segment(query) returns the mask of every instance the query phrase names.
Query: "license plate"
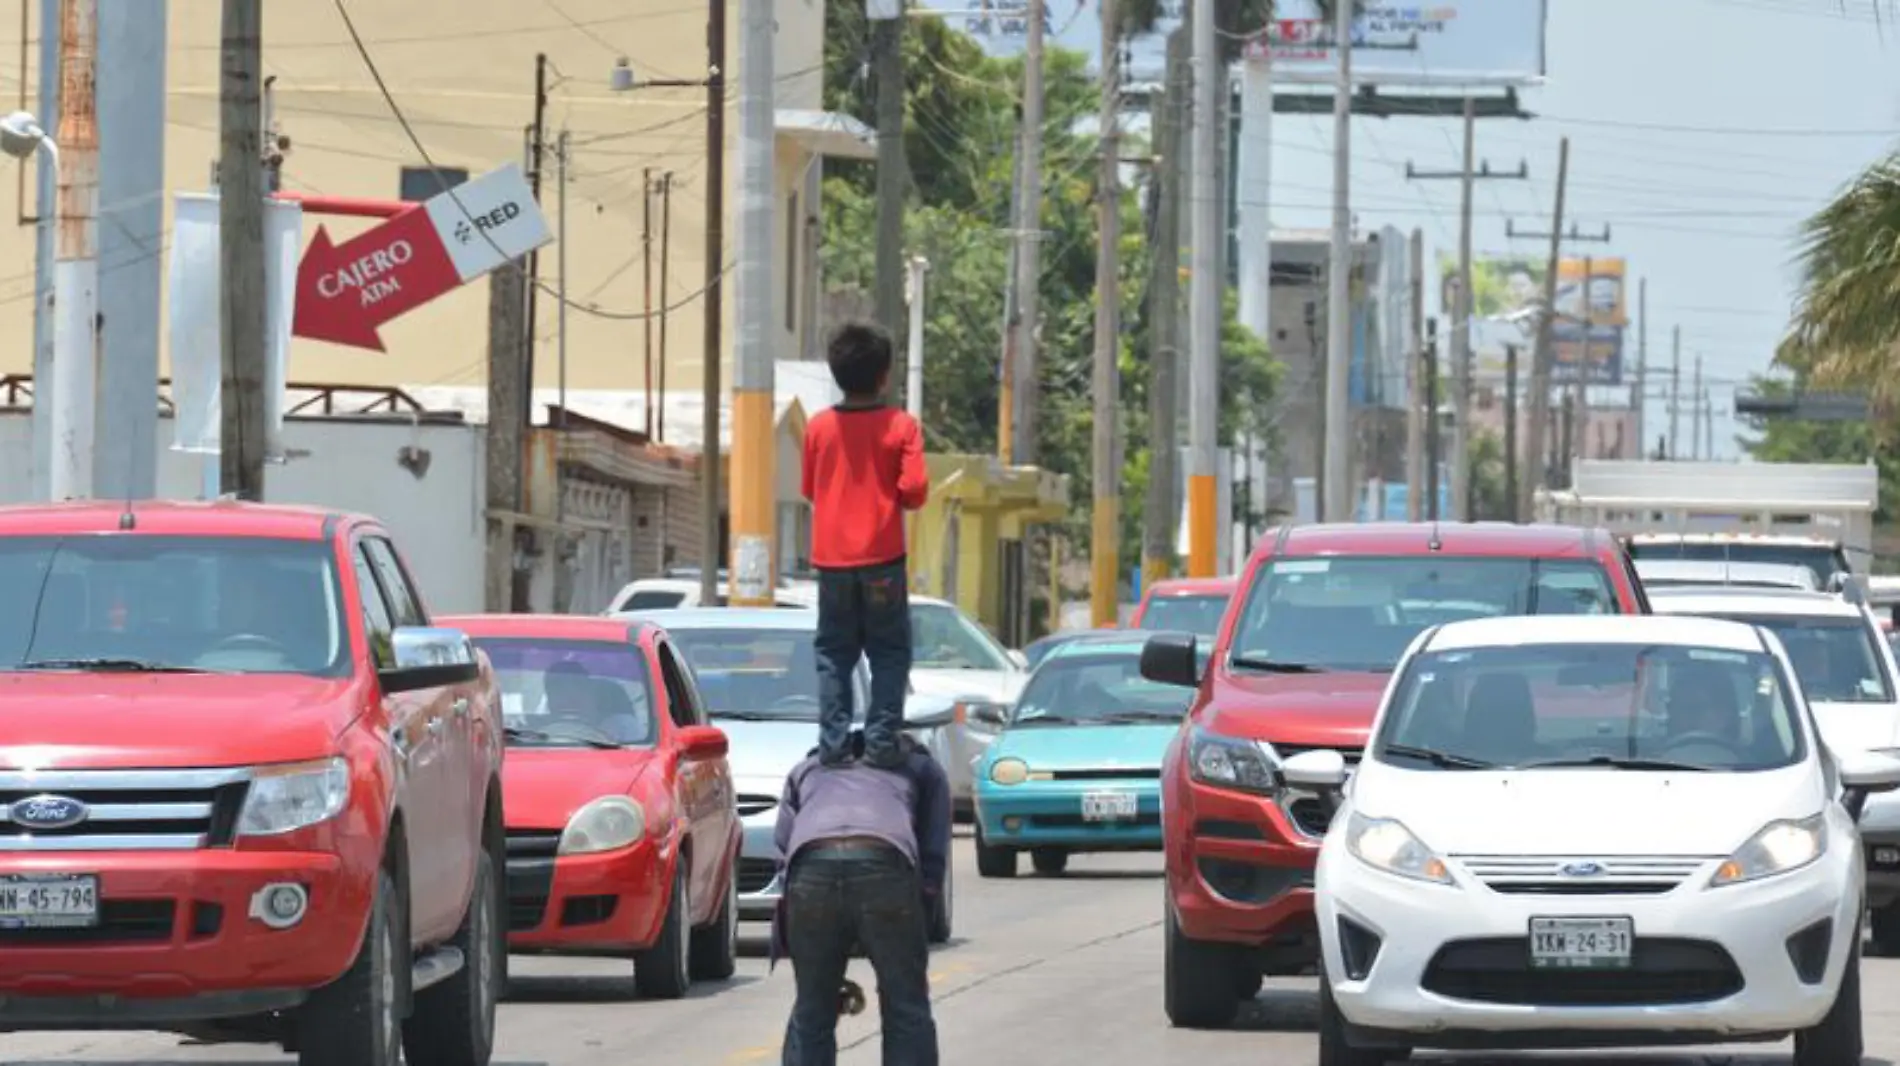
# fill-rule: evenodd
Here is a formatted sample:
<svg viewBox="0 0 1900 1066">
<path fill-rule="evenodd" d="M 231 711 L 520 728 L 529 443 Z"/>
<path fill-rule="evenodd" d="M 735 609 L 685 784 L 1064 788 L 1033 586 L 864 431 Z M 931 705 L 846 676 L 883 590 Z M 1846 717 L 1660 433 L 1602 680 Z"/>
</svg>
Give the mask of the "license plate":
<svg viewBox="0 0 1900 1066">
<path fill-rule="evenodd" d="M 1633 943 L 1633 921 L 1628 918 L 1532 918 L 1530 925 L 1530 959 L 1532 967 L 1538 969 L 1625 969 L 1630 967 Z"/>
<path fill-rule="evenodd" d="M 1085 821 L 1108 821 L 1131 820 L 1137 816 L 1137 795 L 1129 792 L 1093 792 L 1084 794 L 1082 798 L 1082 815 Z"/>
<path fill-rule="evenodd" d="M 96 926 L 99 919 L 98 878 L 91 876 L 49 875 L 16 875 L 0 877 L 0 928 L 67 928 Z"/>
</svg>

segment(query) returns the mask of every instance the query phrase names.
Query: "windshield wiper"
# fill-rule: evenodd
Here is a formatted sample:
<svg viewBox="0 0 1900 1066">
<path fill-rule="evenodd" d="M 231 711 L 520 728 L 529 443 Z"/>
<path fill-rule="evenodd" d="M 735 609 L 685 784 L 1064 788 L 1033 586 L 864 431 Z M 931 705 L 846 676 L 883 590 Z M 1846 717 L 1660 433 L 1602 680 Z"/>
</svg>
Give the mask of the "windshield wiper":
<svg viewBox="0 0 1900 1066">
<path fill-rule="evenodd" d="M 1276 673 L 1303 674 L 1326 672 L 1327 668 L 1309 663 L 1289 663 L 1249 656 L 1237 655 L 1230 658 L 1230 665 L 1236 668 Z"/>
<path fill-rule="evenodd" d="M 1077 723 L 1077 719 L 1065 716 L 1045 714 L 1028 717 L 1019 717 L 1010 722 L 1010 728 L 1017 728 L 1041 724 L 1060 725 L 1072 725 Z"/>
<path fill-rule="evenodd" d="M 601 750 L 620 750 L 623 745 L 601 739 L 582 737 L 569 734 L 554 734 L 543 731 L 513 727 L 504 728 L 504 737 L 511 741 L 524 741 L 542 743 L 573 743 Z"/>
<path fill-rule="evenodd" d="M 708 717 L 718 720 L 726 720 L 750 722 L 777 721 L 787 720 L 786 716 L 774 715 L 752 711 L 710 711 Z"/>
<path fill-rule="evenodd" d="M 1703 765 L 1660 759 L 1597 754 L 1592 756 L 1557 759 L 1528 763 L 1513 768 L 1519 770 L 1597 767 L 1632 770 L 1663 771 L 1709 772 L 1716 768 Z"/>
<path fill-rule="evenodd" d="M 1160 721 L 1175 722 L 1181 721 L 1186 712 L 1140 711 L 1124 711 L 1100 716 L 1097 721 L 1105 723 L 1123 723 Z"/>
<path fill-rule="evenodd" d="M 1429 748 L 1410 745 L 1387 743 L 1381 750 L 1382 755 L 1394 755 L 1427 761 L 1436 767 L 1444 769 L 1464 769 L 1479 770 L 1497 768 L 1495 763 L 1469 757 L 1452 754 Z"/>
<path fill-rule="evenodd" d="M 23 670 L 68 670 L 110 672 L 135 672 L 200 674 L 213 672 L 201 668 L 169 664 L 134 658 L 98 657 L 94 658 L 55 658 L 31 660 L 20 664 L 14 669 Z"/>
</svg>

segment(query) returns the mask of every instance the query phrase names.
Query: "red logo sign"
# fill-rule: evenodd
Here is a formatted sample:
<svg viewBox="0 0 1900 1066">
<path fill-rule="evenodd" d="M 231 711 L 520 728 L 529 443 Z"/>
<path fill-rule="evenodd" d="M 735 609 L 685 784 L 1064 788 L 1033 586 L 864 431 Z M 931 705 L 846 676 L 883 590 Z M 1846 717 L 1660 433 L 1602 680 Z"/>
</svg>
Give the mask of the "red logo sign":
<svg viewBox="0 0 1900 1066">
<path fill-rule="evenodd" d="M 379 326 L 455 288 L 462 282 L 427 212 L 420 204 L 337 246 L 321 225 L 299 266 L 292 335 L 384 352 Z"/>
</svg>

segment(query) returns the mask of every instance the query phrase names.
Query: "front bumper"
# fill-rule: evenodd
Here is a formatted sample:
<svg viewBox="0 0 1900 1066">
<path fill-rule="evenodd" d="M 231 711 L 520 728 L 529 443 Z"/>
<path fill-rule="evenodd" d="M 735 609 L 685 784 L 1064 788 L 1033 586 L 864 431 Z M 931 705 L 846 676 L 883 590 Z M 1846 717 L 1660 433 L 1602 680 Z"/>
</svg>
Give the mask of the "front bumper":
<svg viewBox="0 0 1900 1066">
<path fill-rule="evenodd" d="M 768 808 L 742 817 L 743 838 L 738 869 L 739 917 L 745 921 L 768 921 L 772 918 L 783 889 L 778 877 L 778 850 L 776 842 L 777 806 Z"/>
<path fill-rule="evenodd" d="M 1720 860 L 1709 858 L 1669 891 L 1591 895 L 1501 892 L 1490 888 L 1453 859 L 1457 887 L 1417 883 L 1373 870 L 1334 845 L 1319 860 L 1316 913 L 1333 996 L 1344 1019 L 1356 1028 L 1418 1047 L 1563 1047 L 1586 1043 L 1659 1044 L 1770 1037 L 1815 1025 L 1831 1007 L 1859 928 L 1860 888 L 1857 848 L 1834 848 L 1808 868 L 1764 881 L 1713 889 L 1703 888 Z M 1636 934 L 1631 968 L 1617 971 L 1532 969 L 1527 938 L 1532 917 L 1629 917 Z"/>
<path fill-rule="evenodd" d="M 361 942 L 371 901 L 373 867 L 358 869 L 335 854 L 217 849 L 186 851 L 115 851 L 15 854 L 0 859 L 0 874 L 89 874 L 100 878 L 100 924 L 84 929 L 0 929 L 0 1028 L 58 1027 L 63 1025 L 156 1027 L 294 1007 L 305 991 L 331 983 L 349 967 Z M 305 917 L 289 929 L 273 930 L 251 916 L 253 898 L 267 885 L 288 882 L 304 886 L 309 902 Z"/>
<path fill-rule="evenodd" d="M 1189 779 L 1178 763 L 1163 778 L 1166 873 L 1169 898 L 1182 933 L 1190 939 L 1235 944 L 1265 952 L 1264 967 L 1270 973 L 1296 973 L 1310 966 L 1318 954 L 1313 925 L 1313 869 L 1321 838 L 1302 830 L 1290 811 L 1299 810 L 1311 820 L 1306 798 L 1258 795 L 1209 786 Z"/>
<path fill-rule="evenodd" d="M 975 814 L 986 844 L 1012 848 L 1051 848 L 1080 852 L 1160 850 L 1162 843 L 1159 783 L 1154 779 L 1121 779 L 1030 781 L 1007 786 L 984 781 L 975 785 Z M 1133 819 L 1091 820 L 1084 816 L 1084 797 L 1092 793 L 1121 793 L 1135 796 L 1136 811 Z"/>
<path fill-rule="evenodd" d="M 646 949 L 656 940 L 670 899 L 671 871 L 659 845 L 650 839 L 616 851 L 587 855 L 524 854 L 520 834 L 511 834 L 511 850 L 507 864 L 509 948 L 525 952 L 622 954 Z"/>
</svg>

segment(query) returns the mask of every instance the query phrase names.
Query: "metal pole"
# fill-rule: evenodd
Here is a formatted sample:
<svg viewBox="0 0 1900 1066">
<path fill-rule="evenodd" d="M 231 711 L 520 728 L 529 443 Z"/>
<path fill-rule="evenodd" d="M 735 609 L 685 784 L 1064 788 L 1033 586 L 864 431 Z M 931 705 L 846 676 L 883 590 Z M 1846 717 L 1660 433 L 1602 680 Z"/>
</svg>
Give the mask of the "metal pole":
<svg viewBox="0 0 1900 1066">
<path fill-rule="evenodd" d="M 1440 374 L 1437 345 L 1437 319 L 1427 321 L 1427 336 L 1424 346 L 1424 371 L 1427 420 L 1427 497 L 1425 502 L 1426 518 L 1434 523 L 1442 518 L 1440 497 L 1442 441 L 1442 420 L 1439 413 L 1438 385 Z"/>
<path fill-rule="evenodd" d="M 998 382 L 997 453 L 1004 467 L 1015 464 L 1017 441 L 1017 346 L 1019 339 L 1017 302 L 1020 292 L 1017 282 L 1022 254 L 1022 241 L 1018 238 L 1011 241 L 1004 297 L 1004 310 Z M 1013 225 L 1021 224 L 1023 192 L 1021 181 L 1023 146 L 1021 135 L 1012 165 L 1010 217 Z"/>
<path fill-rule="evenodd" d="M 1353 3 L 1337 2 L 1333 40 L 1338 62 L 1333 112 L 1333 182 L 1331 239 L 1328 276 L 1327 374 L 1325 404 L 1327 418 L 1323 469 L 1326 488 L 1326 521 L 1350 521 L 1355 509 L 1350 464 L 1352 433 L 1349 382 L 1351 367 L 1351 332 L 1350 279 L 1352 265 L 1350 193 L 1351 124 L 1351 34 Z"/>
<path fill-rule="evenodd" d="M 1505 497 L 1507 507 L 1513 507 L 1517 498 L 1519 471 L 1517 440 L 1518 415 L 1517 411 L 1519 346 L 1507 343 L 1506 348 L 1506 399 L 1504 411 L 1504 433 Z"/>
<path fill-rule="evenodd" d="M 1045 0 L 1028 0 L 1021 136 L 1020 197 L 1017 238 L 1019 250 L 1017 268 L 1017 339 L 1013 354 L 1013 431 L 1015 436 L 1012 459 L 1015 464 L 1035 464 L 1038 456 L 1039 356 L 1038 345 L 1042 177 L 1042 128 L 1044 121 L 1044 90 L 1043 79 Z"/>
<path fill-rule="evenodd" d="M 1218 457 L 1218 375 L 1223 284 L 1218 268 L 1223 213 L 1217 183 L 1219 94 L 1225 89 L 1212 2 L 1192 4 L 1192 50 L 1193 54 L 1192 155 L 1188 170 L 1191 181 L 1191 256 L 1189 326 L 1189 416 L 1191 448 L 1187 482 L 1189 530 L 1188 576 L 1211 577 L 1216 572 L 1219 531 L 1217 467 Z"/>
<path fill-rule="evenodd" d="M 1116 0 L 1100 0 L 1101 39 L 1100 174 L 1096 199 L 1099 242 L 1097 264 L 1093 374 L 1091 594 L 1092 624 L 1098 628 L 1115 624 L 1119 618 L 1120 554 L 1120 479 L 1118 448 L 1120 317 L 1120 274 L 1118 253 L 1120 236 L 1119 139 L 1120 49 Z"/>
<path fill-rule="evenodd" d="M 669 287 L 670 233 L 670 194 L 674 174 L 670 169 L 662 176 L 661 191 L 661 216 L 658 345 L 658 378 L 657 393 L 652 400 L 655 411 L 654 440 L 665 440 L 665 405 L 667 393 L 666 374 L 668 358 Z"/>
<path fill-rule="evenodd" d="M 1675 460 L 1679 455 L 1679 435 L 1681 400 L 1681 329 L 1677 326 L 1672 328 L 1672 348 L 1668 416 L 1667 460 Z"/>
<path fill-rule="evenodd" d="M 1240 198 L 1239 211 L 1240 235 L 1238 252 L 1239 312 L 1241 323 L 1271 347 L 1271 176 L 1273 97 L 1271 49 L 1261 48 L 1257 57 L 1249 58 L 1242 66 L 1241 142 L 1238 161 Z"/>
<path fill-rule="evenodd" d="M 1648 362 L 1646 340 L 1647 314 L 1647 278 L 1639 280 L 1638 305 L 1638 352 L 1631 398 L 1633 413 L 1635 445 L 1629 458 L 1642 459 L 1645 449 Z"/>
<path fill-rule="evenodd" d="M 879 323 L 894 336 L 898 333 L 903 312 L 903 236 L 905 188 L 904 123 L 905 84 L 902 45 L 905 19 L 898 12 L 898 17 L 872 20 L 870 41 L 877 136 L 877 158 L 875 176 L 875 307 Z"/>
<path fill-rule="evenodd" d="M 731 501 L 733 544 L 729 601 L 733 606 L 770 606 L 774 580 L 775 496 L 773 257 L 775 206 L 774 29 L 771 0 L 743 0 L 740 48 L 739 227 L 735 281 L 735 353 Z"/>
<path fill-rule="evenodd" d="M 556 150 L 557 209 L 558 213 L 557 266 L 560 275 L 557 290 L 557 340 L 558 406 L 560 410 L 559 429 L 567 429 L 567 332 L 568 312 L 567 285 L 568 276 L 567 213 L 568 157 L 570 141 L 568 129 L 563 128 L 558 135 Z M 556 502 L 558 519 L 563 495 L 559 490 L 560 477 L 557 463 L 557 480 Z"/>
<path fill-rule="evenodd" d="M 1407 361 L 1407 382 L 1406 473 L 1408 521 L 1419 521 L 1423 514 L 1425 414 L 1423 407 L 1423 332 L 1424 266 L 1422 230 L 1415 228 L 1410 238 L 1410 298 L 1409 349 L 1411 356 Z"/>
<path fill-rule="evenodd" d="M 720 383 L 722 352 L 725 197 L 725 107 L 726 0 L 708 0 L 707 155 L 706 208 L 704 267 L 705 283 L 702 368 L 701 503 L 700 559 L 701 604 L 718 603 L 717 572 L 720 566 L 721 482 L 721 450 Z"/>
<path fill-rule="evenodd" d="M 1180 343 L 1180 209 L 1186 157 L 1181 126 L 1189 84 L 1186 28 L 1177 28 L 1168 38 L 1165 92 L 1155 114 L 1157 161 L 1150 175 L 1155 217 L 1148 299 L 1150 380 L 1148 406 L 1150 417 L 1150 480 L 1145 501 L 1143 587 L 1172 574 L 1176 557 L 1180 510 L 1179 485 L 1178 395 L 1182 354 Z"/>
<path fill-rule="evenodd" d="M 221 386 L 220 479 L 222 492 L 247 500 L 263 500 L 267 428 L 265 422 L 266 341 L 263 228 L 265 207 L 264 170 L 261 149 L 261 0 L 224 0 L 222 15 L 222 58 L 220 135 L 220 297 L 222 382 Z M 65 85 L 71 101 L 75 85 L 69 76 Z"/>
<path fill-rule="evenodd" d="M 1702 382 L 1702 357 L 1699 353 L 1694 360 L 1694 373 L 1692 391 L 1691 458 L 1699 461 L 1707 458 L 1702 449 L 1704 434 L 1703 424 L 1705 391 Z"/>
<path fill-rule="evenodd" d="M 60 13 L 62 105 L 56 136 L 59 159 L 58 172 L 53 385 L 51 495 L 54 500 L 90 498 L 98 337 L 97 324 L 97 180 L 98 136 L 95 95 L 97 0 L 63 0 Z"/>
<path fill-rule="evenodd" d="M 1551 378 L 1553 357 L 1552 332 L 1556 314 L 1556 291 L 1561 260 L 1562 227 L 1567 179 L 1569 148 L 1567 137 L 1560 139 L 1560 152 L 1542 308 L 1538 321 L 1537 340 L 1532 365 L 1523 475 L 1516 507 L 1520 521 L 1528 520 L 1532 514 L 1535 489 L 1543 480 L 1545 448 L 1547 444 Z"/>
<path fill-rule="evenodd" d="M 55 245 L 58 173 L 56 151 L 39 153 L 34 214 L 37 218 L 34 332 L 34 401 L 31 414 L 32 432 L 33 500 L 51 500 L 52 438 L 52 409 L 55 403 Z M 39 116 L 43 122 L 55 122 L 60 110 L 60 66 L 61 44 L 58 33 L 42 32 L 39 36 Z M 41 27 L 58 26 L 62 0 L 39 0 Z M 30 36 L 24 25 L 20 33 L 23 41 Z"/>
<path fill-rule="evenodd" d="M 653 192 L 652 167 L 642 168 L 642 185 L 643 193 L 641 242 L 643 302 L 644 378 L 644 430 L 649 440 L 654 440 L 656 395 L 654 389 L 654 329 L 652 223 Z"/>
<path fill-rule="evenodd" d="M 923 364 L 925 312 L 925 282 L 929 264 L 925 257 L 915 256 L 909 260 L 909 304 L 905 399 L 907 412 L 921 422 L 924 381 Z"/>
<path fill-rule="evenodd" d="M 1458 280 L 1452 334 L 1453 420 L 1450 469 L 1452 516 L 1459 521 L 1471 521 L 1469 467 L 1471 378 L 1471 321 L 1474 305 L 1472 288 L 1472 228 L 1475 158 L 1475 98 L 1467 96 L 1464 101 L 1464 129 L 1461 192 Z"/>
</svg>

